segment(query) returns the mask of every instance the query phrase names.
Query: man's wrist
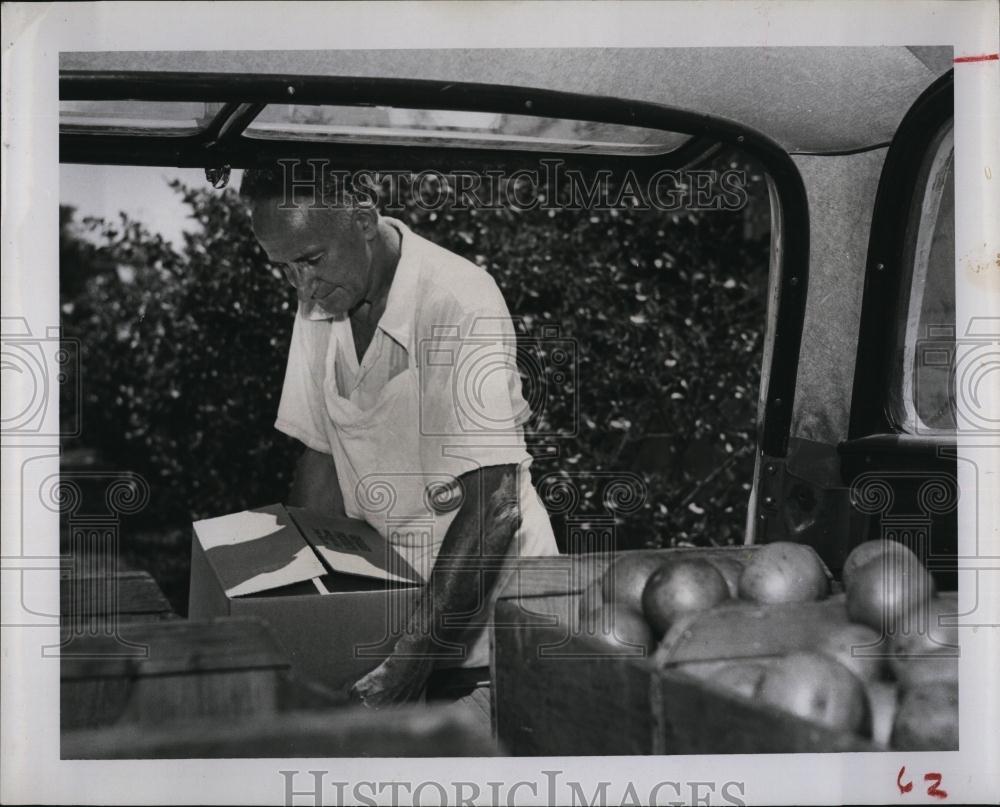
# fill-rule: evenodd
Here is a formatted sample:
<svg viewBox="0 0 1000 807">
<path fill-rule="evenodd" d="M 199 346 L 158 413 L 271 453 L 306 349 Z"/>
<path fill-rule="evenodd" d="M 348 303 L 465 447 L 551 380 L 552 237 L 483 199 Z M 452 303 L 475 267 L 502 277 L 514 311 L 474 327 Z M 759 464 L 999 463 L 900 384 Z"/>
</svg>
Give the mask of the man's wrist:
<svg viewBox="0 0 1000 807">
<path fill-rule="evenodd" d="M 422 659 L 431 659 L 431 635 L 407 634 L 399 638 L 395 644 L 391 655 L 396 658 L 402 660 L 414 661 Z"/>
</svg>

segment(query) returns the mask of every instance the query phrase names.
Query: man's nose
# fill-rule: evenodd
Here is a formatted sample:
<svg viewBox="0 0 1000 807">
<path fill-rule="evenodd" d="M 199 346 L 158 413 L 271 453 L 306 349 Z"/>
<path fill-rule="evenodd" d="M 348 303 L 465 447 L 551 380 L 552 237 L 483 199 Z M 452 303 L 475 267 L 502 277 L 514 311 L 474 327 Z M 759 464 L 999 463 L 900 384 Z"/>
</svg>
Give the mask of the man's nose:
<svg viewBox="0 0 1000 807">
<path fill-rule="evenodd" d="M 290 284 L 298 290 L 300 298 L 303 291 L 310 291 L 315 284 L 315 275 L 307 268 L 290 266 L 286 266 L 285 271 L 286 277 Z"/>
</svg>

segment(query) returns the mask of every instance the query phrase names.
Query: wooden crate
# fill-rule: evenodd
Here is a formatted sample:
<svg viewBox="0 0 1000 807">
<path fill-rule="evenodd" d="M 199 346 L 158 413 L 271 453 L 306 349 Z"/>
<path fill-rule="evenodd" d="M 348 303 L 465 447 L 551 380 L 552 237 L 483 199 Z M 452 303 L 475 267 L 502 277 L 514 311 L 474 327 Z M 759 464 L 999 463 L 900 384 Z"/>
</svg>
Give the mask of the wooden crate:
<svg viewBox="0 0 1000 807">
<path fill-rule="evenodd" d="M 266 625 L 255 619 L 222 619 L 201 622 L 177 620 L 119 625 L 114 633 L 72 637 L 74 654 L 61 658 L 61 726 L 65 729 L 89 728 L 121 722 L 152 723 L 190 717 L 230 718 L 255 714 L 272 714 L 278 710 L 282 679 L 290 665 Z"/>
<path fill-rule="evenodd" d="M 271 716 L 254 716 L 228 721 L 192 720 L 162 725 L 125 724 L 101 729 L 69 732 L 63 736 L 63 759 L 249 758 L 495 756 L 498 748 L 488 734 L 459 711 L 445 707 L 410 706 L 376 712 L 360 707 L 290 712 Z"/>
<path fill-rule="evenodd" d="M 107 576 L 87 575 L 68 575 L 61 580 L 60 593 L 60 611 L 62 622 L 68 628 L 87 629 L 99 622 L 112 623 L 158 621 L 177 618 L 165 595 L 150 574 L 144 571 L 130 570 L 116 572 Z"/>
<path fill-rule="evenodd" d="M 689 547 L 669 549 L 645 549 L 614 553 L 600 553 L 518 558 L 498 583 L 502 596 L 509 598 L 522 594 L 529 596 L 533 594 L 578 593 L 602 576 L 615 557 L 626 555 L 630 557 L 687 558 L 730 558 L 744 564 L 759 550 L 759 546 L 706 547 Z"/>
<path fill-rule="evenodd" d="M 494 714 L 498 738 L 513 755 L 605 755 L 851 751 L 873 750 L 872 744 L 862 737 L 836 731 L 717 688 L 685 672 L 680 663 L 777 654 L 802 646 L 795 642 L 818 639 L 817 626 L 846 618 L 842 596 L 789 609 L 795 624 L 786 631 L 763 630 L 762 608 L 749 604 L 730 604 L 708 612 L 703 631 L 695 618 L 666 636 L 663 648 L 650 656 L 611 656 L 589 636 L 574 629 L 581 590 L 604 569 L 572 570 L 573 563 L 595 566 L 591 560 L 567 558 L 557 562 L 523 563 L 519 580 L 508 578 L 496 605 L 493 654 Z M 656 550 L 661 553 L 696 552 L 702 554 L 747 552 L 740 550 Z M 762 639 L 763 632 L 773 637 L 773 643 Z"/>
</svg>

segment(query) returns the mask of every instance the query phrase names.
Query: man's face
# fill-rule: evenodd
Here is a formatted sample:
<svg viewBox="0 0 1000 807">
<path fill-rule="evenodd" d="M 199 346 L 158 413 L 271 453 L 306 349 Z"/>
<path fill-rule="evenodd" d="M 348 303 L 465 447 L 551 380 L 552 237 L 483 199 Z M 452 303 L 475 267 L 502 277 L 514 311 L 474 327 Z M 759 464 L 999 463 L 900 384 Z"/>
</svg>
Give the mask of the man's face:
<svg viewBox="0 0 1000 807">
<path fill-rule="evenodd" d="M 326 208 L 311 209 L 305 205 L 281 209 L 277 198 L 255 202 L 252 209 L 253 230 L 258 241 L 272 262 L 282 264 L 287 278 L 297 290 L 298 298 L 303 301 L 313 300 L 325 313 L 338 317 L 344 316 L 362 301 L 369 287 L 372 256 L 370 245 L 372 229 L 371 212 L 363 210 L 333 210 Z"/>
</svg>

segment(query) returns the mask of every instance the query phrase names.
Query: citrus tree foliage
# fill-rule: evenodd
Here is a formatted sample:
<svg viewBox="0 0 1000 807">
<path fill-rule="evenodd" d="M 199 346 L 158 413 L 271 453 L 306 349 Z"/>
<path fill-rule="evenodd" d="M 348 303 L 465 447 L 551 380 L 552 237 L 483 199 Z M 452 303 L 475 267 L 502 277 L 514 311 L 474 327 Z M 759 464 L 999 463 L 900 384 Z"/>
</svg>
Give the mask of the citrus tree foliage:
<svg viewBox="0 0 1000 807">
<path fill-rule="evenodd" d="M 149 480 L 153 497 L 144 514 L 152 521 L 178 523 L 284 499 L 296 448 L 272 428 L 283 376 L 282 355 L 287 351 L 294 300 L 278 271 L 271 269 L 252 235 L 246 213 L 233 193 L 187 189 L 175 183 L 180 203 L 186 204 L 203 230 L 187 237 L 180 250 L 126 217 L 117 222 L 88 222 L 100 232 L 101 252 L 116 268 L 89 279 L 85 292 L 62 305 L 64 334 L 81 340 L 82 444 L 97 448 L 108 462 L 141 473 Z"/>
<path fill-rule="evenodd" d="M 501 287 L 526 347 L 525 386 L 537 410 L 531 442 L 535 478 L 561 473 L 577 489 L 580 504 L 575 512 L 555 519 L 556 532 L 608 523 L 600 492 L 608 473 L 634 472 L 647 490 L 639 508 L 613 522 L 620 547 L 740 542 L 753 463 L 768 251 L 763 180 L 750 172 L 750 209 L 741 211 L 563 210 L 425 208 L 413 194 L 404 195 L 405 210 L 396 213 L 415 231 L 489 270 Z M 284 499 L 299 446 L 273 429 L 294 311 L 294 294 L 254 241 L 245 210 L 232 189 L 222 192 L 172 185 L 200 228 L 177 247 L 129 219 L 84 222 L 98 238 L 93 254 L 63 250 L 63 324 L 65 333 L 81 341 L 83 445 L 97 448 L 110 463 L 145 474 L 154 489 L 148 519 L 174 524 Z M 576 357 L 571 373 L 550 355 L 568 344 Z"/>
</svg>

